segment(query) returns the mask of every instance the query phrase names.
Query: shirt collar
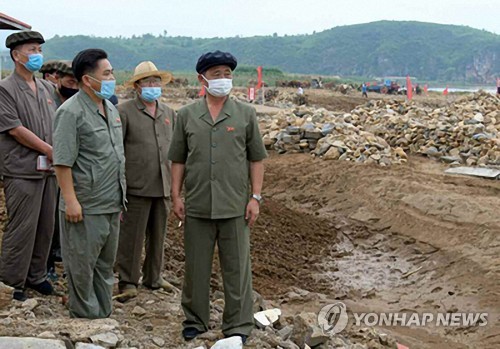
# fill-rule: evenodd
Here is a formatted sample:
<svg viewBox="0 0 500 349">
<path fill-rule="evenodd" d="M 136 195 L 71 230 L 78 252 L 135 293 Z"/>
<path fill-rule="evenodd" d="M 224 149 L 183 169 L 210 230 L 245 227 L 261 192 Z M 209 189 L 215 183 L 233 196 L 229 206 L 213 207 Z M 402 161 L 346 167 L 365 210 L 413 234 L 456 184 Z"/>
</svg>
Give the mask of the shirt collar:
<svg viewBox="0 0 500 349">
<path fill-rule="evenodd" d="M 206 97 L 201 97 L 196 103 L 195 101 L 196 107 L 195 114 L 199 117 L 201 117 L 206 114 L 210 114 L 209 112 L 208 105 L 206 99 Z M 221 111 L 221 114 L 227 114 L 225 115 L 230 116 L 235 113 L 234 112 L 234 104 L 235 102 L 230 98 L 232 97 L 228 97 L 224 103 L 223 107 Z"/>
<path fill-rule="evenodd" d="M 81 89 L 76 93 L 79 97 L 89 109 L 98 113 L 100 113 L 99 111 L 99 107 L 83 89 Z M 111 115 L 111 110 L 108 104 L 108 103 L 112 103 L 106 100 L 102 100 L 104 101 L 104 108 L 106 108 L 106 113 L 108 116 Z"/>
<path fill-rule="evenodd" d="M 136 96 L 135 99 L 135 104 L 138 109 L 144 112 L 146 112 L 146 107 L 142 100 L 139 96 Z M 156 101 L 157 115 L 164 111 L 164 107 L 162 103 L 158 100 Z"/>
<path fill-rule="evenodd" d="M 208 123 L 208 124 L 213 126 L 221 122 L 229 117 L 233 114 L 234 108 L 234 102 L 229 96 L 225 101 L 222 109 L 217 118 L 214 122 L 208 108 L 206 97 L 204 97 L 199 99 L 196 103 L 196 109 L 193 114 L 196 115 L 201 119 Z"/>
<path fill-rule="evenodd" d="M 32 90 L 24 78 L 14 70 L 12 74 L 19 87 L 20 87 L 22 91 L 27 90 L 32 93 L 34 92 Z M 39 91 L 43 91 L 42 83 L 36 80 L 39 80 L 34 76 L 33 76 L 36 86 Z"/>
</svg>

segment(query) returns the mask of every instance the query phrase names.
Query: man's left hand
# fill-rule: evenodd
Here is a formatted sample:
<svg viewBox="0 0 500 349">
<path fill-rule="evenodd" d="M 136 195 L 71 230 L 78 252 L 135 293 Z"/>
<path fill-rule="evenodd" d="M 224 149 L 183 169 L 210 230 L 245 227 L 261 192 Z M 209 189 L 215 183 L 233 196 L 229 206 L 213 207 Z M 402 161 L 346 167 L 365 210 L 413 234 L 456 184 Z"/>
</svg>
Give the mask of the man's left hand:
<svg viewBox="0 0 500 349">
<path fill-rule="evenodd" d="M 247 220 L 249 227 L 253 226 L 254 222 L 256 221 L 260 211 L 260 205 L 256 199 L 251 198 L 248 204 L 247 203 L 245 219 Z"/>
</svg>

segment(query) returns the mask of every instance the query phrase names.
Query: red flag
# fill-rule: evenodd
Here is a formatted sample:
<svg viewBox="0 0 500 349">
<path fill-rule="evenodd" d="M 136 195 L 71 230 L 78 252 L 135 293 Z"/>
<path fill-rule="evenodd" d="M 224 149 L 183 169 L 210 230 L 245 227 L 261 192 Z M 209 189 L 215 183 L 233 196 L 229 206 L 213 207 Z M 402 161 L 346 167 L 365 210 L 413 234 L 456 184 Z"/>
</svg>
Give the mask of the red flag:
<svg viewBox="0 0 500 349">
<path fill-rule="evenodd" d="M 206 93 L 205 88 L 205 87 L 203 84 L 202 87 L 198 95 L 200 97 L 205 96 L 205 91 Z"/>
<path fill-rule="evenodd" d="M 407 90 L 407 98 L 410 100 L 412 100 L 412 96 L 413 90 L 411 80 L 409 75 L 408 74 L 406 78 Z"/>
<path fill-rule="evenodd" d="M 262 86 L 262 66 L 258 66 L 256 70 L 257 70 L 258 76 L 258 82 L 256 88 L 256 89 L 260 89 Z"/>
<path fill-rule="evenodd" d="M 448 90 L 448 86 L 446 86 L 446 87 L 443 91 L 443 95 L 447 96 L 449 91 Z"/>
</svg>

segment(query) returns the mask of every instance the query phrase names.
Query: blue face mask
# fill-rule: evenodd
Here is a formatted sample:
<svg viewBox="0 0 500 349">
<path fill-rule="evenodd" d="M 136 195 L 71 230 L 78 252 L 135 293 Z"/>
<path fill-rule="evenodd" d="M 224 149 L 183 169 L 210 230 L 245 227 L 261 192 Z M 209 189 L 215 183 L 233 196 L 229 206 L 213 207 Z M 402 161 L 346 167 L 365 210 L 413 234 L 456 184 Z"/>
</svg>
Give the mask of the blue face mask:
<svg viewBox="0 0 500 349">
<path fill-rule="evenodd" d="M 108 99 L 114 95 L 115 88 L 116 84 L 116 80 L 98 80 L 92 76 L 88 75 L 92 79 L 101 83 L 101 90 L 99 91 L 94 90 L 91 86 L 91 88 L 97 97 L 101 99 Z"/>
<path fill-rule="evenodd" d="M 156 100 L 161 96 L 162 92 L 162 91 L 161 87 L 142 87 L 141 98 L 147 102 L 152 102 Z"/>
<path fill-rule="evenodd" d="M 25 55 L 24 53 L 20 53 L 28 57 L 28 61 L 23 65 L 31 72 L 35 72 L 39 70 L 42 67 L 43 63 L 43 55 L 39 53 L 35 54 Z"/>
</svg>

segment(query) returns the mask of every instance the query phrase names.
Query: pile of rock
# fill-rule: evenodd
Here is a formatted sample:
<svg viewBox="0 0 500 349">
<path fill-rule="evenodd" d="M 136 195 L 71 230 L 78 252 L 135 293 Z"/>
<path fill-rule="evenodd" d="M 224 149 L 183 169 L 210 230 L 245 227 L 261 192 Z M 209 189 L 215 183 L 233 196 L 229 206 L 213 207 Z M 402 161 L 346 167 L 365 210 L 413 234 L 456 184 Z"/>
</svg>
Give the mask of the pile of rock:
<svg viewBox="0 0 500 349">
<path fill-rule="evenodd" d="M 330 334 L 322 330 L 318 323 L 318 315 L 315 313 L 302 312 L 293 316 L 274 318 L 271 324 L 264 326 L 260 325 L 260 330 L 253 331 L 251 344 L 259 348 L 263 348 L 267 347 L 296 349 L 303 348 L 341 348 L 364 349 L 369 348 L 378 349 L 397 348 L 396 340 L 392 337 L 388 335 L 371 328 L 354 329 L 353 327 L 349 327 L 340 334 Z M 276 314 L 276 309 L 270 309 L 271 316 Z M 259 326 L 259 322 L 256 317 L 256 322 Z"/>
<path fill-rule="evenodd" d="M 2 282 L 0 282 L 0 310 L 1 310 L 7 307 L 11 304 L 12 296 L 14 289 L 11 287 L 6 285 Z"/>
<path fill-rule="evenodd" d="M 267 149 L 274 148 L 280 153 L 293 152 L 310 152 L 325 159 L 338 160 L 347 160 L 359 162 L 372 162 L 385 166 L 406 161 L 406 153 L 400 148 L 393 149 L 383 138 L 372 133 L 364 130 L 362 126 L 354 124 L 352 114 L 337 114 L 322 108 L 318 109 L 304 107 L 300 107 L 293 110 L 284 111 L 266 120 L 263 129 L 263 139 Z"/>
<path fill-rule="evenodd" d="M 287 110 L 262 120 L 263 139 L 268 148 L 275 148 L 279 153 L 292 152 L 310 152 L 325 159 L 335 159 L 362 162 L 373 162 L 385 166 L 407 162 L 407 153 L 422 154 L 434 157 L 453 164 L 500 166 L 500 98 L 485 92 L 480 92 L 458 100 L 450 106 L 436 109 L 420 106 L 413 102 L 379 100 L 360 106 L 348 113 L 337 113 L 321 109 L 302 107 Z"/>
<path fill-rule="evenodd" d="M 27 337 L 0 337 L 0 348 L 27 348 L 50 349 L 64 349 L 70 347 L 77 349 L 91 349 L 126 348 L 119 344 L 124 338 L 119 329 L 118 321 L 111 319 L 84 320 L 80 319 L 66 319 L 65 323 L 57 320 L 48 320 L 43 323 L 44 327 L 49 327 L 51 322 L 55 326 L 53 331 L 45 331 L 35 336 Z M 31 323 L 31 332 L 37 332 L 38 323 Z"/>
<path fill-rule="evenodd" d="M 407 152 L 428 155 L 452 164 L 483 165 L 496 166 L 500 165 L 500 98 L 485 92 L 478 93 L 464 97 L 447 107 L 434 109 L 420 107 L 413 103 L 389 102 L 379 101 L 370 108 L 359 107 L 351 112 L 356 120 L 354 124 L 364 126 L 364 128 L 385 139 L 391 147 L 400 147 Z"/>
</svg>

